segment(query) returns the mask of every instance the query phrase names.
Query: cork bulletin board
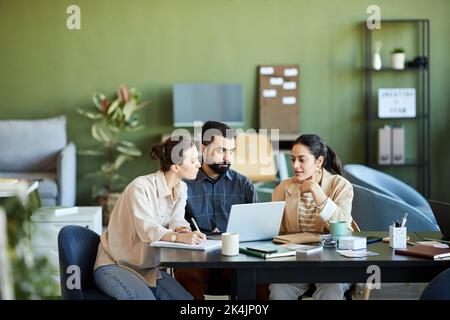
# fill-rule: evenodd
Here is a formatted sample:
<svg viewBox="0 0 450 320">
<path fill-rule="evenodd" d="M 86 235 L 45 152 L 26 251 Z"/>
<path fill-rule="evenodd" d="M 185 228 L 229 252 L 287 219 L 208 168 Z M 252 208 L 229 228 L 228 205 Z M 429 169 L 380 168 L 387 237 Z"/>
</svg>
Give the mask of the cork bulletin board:
<svg viewBox="0 0 450 320">
<path fill-rule="evenodd" d="M 299 99 L 299 65 L 262 65 L 258 67 L 259 85 L 260 129 L 280 129 L 280 134 L 299 133 L 299 112 L 300 108 Z"/>
</svg>

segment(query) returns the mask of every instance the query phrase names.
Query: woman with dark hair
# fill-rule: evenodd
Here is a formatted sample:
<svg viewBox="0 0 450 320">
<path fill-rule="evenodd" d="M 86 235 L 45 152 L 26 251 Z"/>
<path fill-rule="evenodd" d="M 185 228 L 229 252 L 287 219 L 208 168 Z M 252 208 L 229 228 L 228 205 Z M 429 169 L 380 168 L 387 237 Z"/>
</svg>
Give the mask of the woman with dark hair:
<svg viewBox="0 0 450 320">
<path fill-rule="evenodd" d="M 283 181 L 277 186 L 272 195 L 272 201 L 286 201 L 285 210 L 280 230 L 281 234 L 308 232 L 324 233 L 330 231 L 330 221 L 346 221 L 348 230 L 352 231 L 351 207 L 353 196 L 353 189 L 351 183 L 342 176 L 341 162 L 335 153 L 317 134 L 303 134 L 294 141 L 291 151 L 291 162 L 294 172 L 294 177 Z M 309 284 L 270 284 L 270 299 L 280 299 L 284 300 L 297 299 L 309 288 Z M 318 299 L 342 299 L 345 291 L 349 288 L 348 284 L 319 283 L 316 287 L 313 298 Z"/>
<path fill-rule="evenodd" d="M 158 268 L 159 260 L 158 250 L 148 246 L 151 242 L 160 240 L 193 244 L 199 243 L 205 240 L 205 235 L 197 231 L 192 232 L 189 224 L 184 218 L 184 212 L 187 196 L 187 186 L 181 179 L 195 179 L 200 166 L 197 150 L 190 139 L 183 137 L 171 137 L 161 144 L 153 146 L 151 150 L 151 157 L 155 160 L 159 160 L 161 168 L 158 172 L 137 178 L 127 186 L 114 208 L 106 231 L 102 234 L 94 270 L 94 279 L 98 288 L 108 295 L 117 299 L 130 299 L 145 300 L 192 299 L 191 295 L 173 278 Z"/>
</svg>

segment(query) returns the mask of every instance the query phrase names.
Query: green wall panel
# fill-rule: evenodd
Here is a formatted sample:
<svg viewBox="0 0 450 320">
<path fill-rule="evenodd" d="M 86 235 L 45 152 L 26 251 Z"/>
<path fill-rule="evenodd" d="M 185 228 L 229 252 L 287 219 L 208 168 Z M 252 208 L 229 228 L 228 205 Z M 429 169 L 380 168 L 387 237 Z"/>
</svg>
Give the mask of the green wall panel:
<svg viewBox="0 0 450 320">
<path fill-rule="evenodd" d="M 66 113 L 69 120 L 69 136 L 80 148 L 91 145 L 88 121 L 76 114 L 76 107 L 91 107 L 90 97 L 93 91 L 101 91 L 113 96 L 118 85 L 123 83 L 138 87 L 152 105 L 140 115 L 147 129 L 134 138 L 144 150 L 172 128 L 171 89 L 174 82 L 240 82 L 244 86 L 245 128 L 257 127 L 257 65 L 291 63 L 300 64 L 300 104 L 299 132 L 318 132 L 340 155 L 344 163 L 364 161 L 364 134 L 365 130 L 363 97 L 364 75 L 362 70 L 364 33 L 360 23 L 366 19 L 366 8 L 374 1 L 352 0 L 331 1 L 287 0 L 81 0 L 77 1 L 55 0 L 0 0 L 0 38 L 1 42 L 0 65 L 0 119 L 48 117 Z M 450 4 L 448 0 L 421 1 L 417 0 L 379 1 L 383 18 L 427 18 L 431 20 L 431 80 L 432 198 L 449 201 L 450 155 L 449 135 L 450 65 L 448 61 L 450 25 L 448 18 Z M 98 165 L 93 159 L 79 156 L 78 161 L 78 204 L 90 204 L 90 181 L 82 177 Z M 143 158 L 123 167 L 128 179 L 157 169 L 156 162 Z M 81 30 L 67 30 L 66 25 L 66 7 L 75 3 L 81 7 Z M 383 46 L 384 62 L 388 59 L 389 48 Z"/>
</svg>

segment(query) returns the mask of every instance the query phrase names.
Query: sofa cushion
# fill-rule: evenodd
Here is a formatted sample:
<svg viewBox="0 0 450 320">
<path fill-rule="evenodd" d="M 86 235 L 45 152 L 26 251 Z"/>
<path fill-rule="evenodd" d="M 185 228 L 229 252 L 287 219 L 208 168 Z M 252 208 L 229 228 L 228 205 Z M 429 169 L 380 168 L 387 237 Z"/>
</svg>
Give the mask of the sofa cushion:
<svg viewBox="0 0 450 320">
<path fill-rule="evenodd" d="M 62 116 L 53 118 L 36 120 L 0 120 L 0 158 L 0 171 L 3 172 L 50 171 L 55 170 L 56 166 L 57 155 L 64 147 L 67 143 L 66 124 L 66 116 Z"/>
<path fill-rule="evenodd" d="M 28 180 L 39 180 L 38 189 L 39 194 L 42 199 L 42 197 L 49 198 L 57 198 L 58 194 L 57 179 L 55 173 L 47 172 L 31 172 L 27 173 L 17 172 L 10 172 L 6 173 L 1 171 L 0 178 L 12 178 Z"/>
</svg>

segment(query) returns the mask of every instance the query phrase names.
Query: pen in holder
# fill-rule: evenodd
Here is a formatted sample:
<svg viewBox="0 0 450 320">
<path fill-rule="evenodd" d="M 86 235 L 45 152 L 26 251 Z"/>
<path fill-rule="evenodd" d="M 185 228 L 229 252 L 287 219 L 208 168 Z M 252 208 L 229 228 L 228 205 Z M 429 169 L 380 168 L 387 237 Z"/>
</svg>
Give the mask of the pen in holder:
<svg viewBox="0 0 450 320">
<path fill-rule="evenodd" d="M 390 247 L 395 249 L 398 248 L 406 248 L 407 244 L 407 228 L 405 227 L 396 227 L 391 225 L 389 228 L 389 243 Z"/>
</svg>

